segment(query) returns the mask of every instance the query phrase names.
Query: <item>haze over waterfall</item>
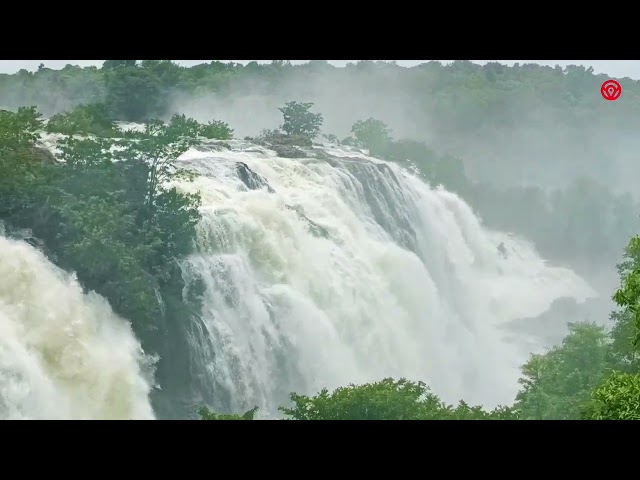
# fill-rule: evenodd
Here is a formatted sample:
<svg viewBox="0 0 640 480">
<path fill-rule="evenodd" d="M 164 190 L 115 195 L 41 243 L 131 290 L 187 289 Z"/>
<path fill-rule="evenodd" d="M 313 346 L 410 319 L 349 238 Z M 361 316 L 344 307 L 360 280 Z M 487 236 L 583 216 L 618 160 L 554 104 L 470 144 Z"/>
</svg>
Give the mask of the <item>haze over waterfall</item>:
<svg viewBox="0 0 640 480">
<path fill-rule="evenodd" d="M 355 61 L 341 68 L 320 60 L 303 64 L 212 61 L 188 68 L 170 60 L 105 60 L 101 67 L 52 69 L 44 60 L 35 70 L 0 77 L 0 419 L 319 420 L 585 420 L 640 419 L 640 245 L 637 189 L 640 83 L 624 77 L 616 80 L 586 64 L 560 66 L 430 61 L 408 68 L 389 61 Z M 618 99 L 603 99 L 602 85 L 616 84 Z"/>
<path fill-rule="evenodd" d="M 178 182 L 179 189 L 202 194 L 202 219 L 198 228 L 197 251 L 181 263 L 188 286 L 201 282 L 205 289 L 199 329 L 184 330 L 194 368 L 188 375 L 199 379 L 190 397 L 173 407 L 187 416 L 200 402 L 219 409 L 238 410 L 259 404 L 265 417 L 278 417 L 277 406 L 286 403 L 290 391 L 313 393 L 317 390 L 388 377 L 423 380 L 450 403 L 460 398 L 490 407 L 511 402 L 517 392 L 519 369 L 530 353 L 508 340 L 504 327 L 515 319 L 542 314 L 557 297 L 574 297 L 580 302 L 595 292 L 571 270 L 547 266 L 528 243 L 505 233 L 486 230 L 464 201 L 442 188 L 432 188 L 406 170 L 356 151 L 327 145 L 307 151 L 306 159 L 281 158 L 270 150 L 246 142 L 232 141 L 228 150 L 210 142 L 181 156 L 180 163 L 199 174 L 194 181 Z M 105 300 L 93 293 L 84 295 L 75 280 L 60 271 L 30 244 L 0 237 L 0 416 L 8 418 L 154 418 L 148 397 L 150 387 L 141 370 L 148 364 L 125 321 L 114 315 Z"/>
<path fill-rule="evenodd" d="M 514 319 L 542 314 L 557 297 L 574 297 L 580 302 L 595 292 L 571 270 L 547 266 L 528 243 L 509 235 L 484 229 L 467 204 L 449 191 L 431 187 L 402 168 L 355 151 L 326 146 L 314 149 L 305 160 L 279 158 L 273 151 L 235 140 L 228 151 L 211 144 L 187 152 L 180 161 L 200 174 L 196 181 L 179 184 L 186 191 L 201 191 L 203 219 L 199 227 L 198 252 L 183 264 L 184 275 L 191 281 L 202 280 L 205 287 L 201 337 L 191 341 L 214 399 L 214 407 L 235 410 L 257 405 L 272 416 L 292 391 L 313 393 L 322 388 L 376 380 L 387 376 L 425 380 L 445 401 L 456 402 L 459 398 L 489 406 L 512 401 L 518 389 L 519 368 L 530 354 L 508 341 L 504 327 Z M 497 248 L 502 242 L 506 256 Z"/>
</svg>

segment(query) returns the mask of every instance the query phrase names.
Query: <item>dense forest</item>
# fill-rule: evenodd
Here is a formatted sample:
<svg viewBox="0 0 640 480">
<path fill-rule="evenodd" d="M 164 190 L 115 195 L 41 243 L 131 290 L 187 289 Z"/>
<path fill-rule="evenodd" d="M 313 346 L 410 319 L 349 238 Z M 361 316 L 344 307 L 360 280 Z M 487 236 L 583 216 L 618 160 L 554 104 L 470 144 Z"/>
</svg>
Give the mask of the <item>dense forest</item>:
<svg viewBox="0 0 640 480">
<path fill-rule="evenodd" d="M 554 68 L 526 65 L 454 63 L 447 66 L 434 62 L 408 69 L 386 63 L 361 62 L 338 69 L 320 60 L 296 67 L 283 60 L 268 65 L 211 63 L 185 69 L 170 61 L 108 60 L 101 68 L 68 66 L 58 71 L 41 66 L 37 71 L 0 76 L 0 176 L 0 224 L 5 235 L 21 236 L 45 252 L 50 261 L 75 274 L 83 287 L 103 295 L 116 313 L 129 320 L 144 348 L 161 357 L 179 349 L 172 334 L 183 317 L 195 314 L 201 307 L 198 289 L 190 288 L 188 299 L 178 261 L 191 252 L 200 216 L 200 195 L 181 192 L 171 181 L 194 176 L 176 161 L 181 154 L 208 139 L 227 149 L 224 142 L 241 135 L 292 159 L 317 142 L 367 150 L 371 156 L 394 162 L 416 173 L 434 187 L 441 185 L 465 199 L 489 227 L 513 232 L 532 241 L 543 257 L 593 277 L 618 265 L 618 284 L 609 292 L 617 306 L 610 320 L 565 319 L 570 328 L 564 339 L 545 353 L 533 355 L 522 368 L 520 392 L 514 403 L 489 411 L 465 403 L 447 405 L 419 379 L 382 379 L 378 382 L 320 391 L 314 397 L 291 393 L 291 404 L 280 408 L 286 418 L 299 419 L 640 419 L 640 365 L 637 354 L 640 335 L 640 239 L 637 235 L 640 205 L 632 190 L 633 132 L 640 124 L 640 84 L 622 78 L 623 96 L 619 102 L 602 102 L 598 87 L 607 77 L 582 67 Z M 199 413 L 202 419 L 253 419 L 258 407 L 243 414 L 217 414 L 203 408 Z M 361 106 L 342 116 L 341 97 L 359 90 Z M 56 155 L 41 146 L 42 135 L 58 136 Z M 184 368 L 178 361 L 160 367 L 159 378 L 164 370 Z M 124 129 L 119 121 L 144 124 L 138 129 Z M 242 113 L 260 102 L 259 111 Z M 603 145 L 602 138 L 610 133 L 613 138 Z"/>
<path fill-rule="evenodd" d="M 83 104 L 105 104 L 115 119 L 140 123 L 153 117 L 167 120 L 177 112 L 205 123 L 211 114 L 232 125 L 237 135 L 257 135 L 262 129 L 275 127 L 280 122 L 278 107 L 291 100 L 311 101 L 324 118 L 323 133 L 345 138 L 356 121 L 375 117 L 386 124 L 403 156 L 424 159 L 456 157 L 440 163 L 438 177 L 447 188 L 463 195 L 489 226 L 509 230 L 532 239 L 547 259 L 570 262 L 581 271 L 597 271 L 616 262 L 627 239 L 638 226 L 629 220 L 631 211 L 636 216 L 638 198 L 633 184 L 637 147 L 634 132 L 640 125 L 640 86 L 636 80 L 622 79 L 624 102 L 603 102 L 598 92 L 605 75 L 594 75 L 592 69 L 576 66 L 560 69 L 531 64 L 509 67 L 494 63 L 481 66 L 462 60 L 446 66 L 434 61 L 410 69 L 387 63 L 364 61 L 340 69 L 320 60 L 297 66 L 286 62 L 237 64 L 216 62 L 186 68 L 169 61 L 107 61 L 102 68 L 69 66 L 57 71 L 41 66 L 35 73 L 22 70 L 14 75 L 0 75 L 0 108 L 10 109 L 34 105 L 47 117 Z"/>
</svg>

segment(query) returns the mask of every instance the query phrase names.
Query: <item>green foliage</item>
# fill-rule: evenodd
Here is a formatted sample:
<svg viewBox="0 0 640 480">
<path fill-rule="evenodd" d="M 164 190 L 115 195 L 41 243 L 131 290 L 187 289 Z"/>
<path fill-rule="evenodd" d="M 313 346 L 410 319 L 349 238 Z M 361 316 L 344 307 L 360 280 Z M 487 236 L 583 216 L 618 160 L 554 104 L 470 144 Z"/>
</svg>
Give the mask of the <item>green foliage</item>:
<svg viewBox="0 0 640 480">
<path fill-rule="evenodd" d="M 321 60 L 298 66 L 279 61 L 266 65 L 253 62 L 246 65 L 216 61 L 187 68 L 165 60 L 106 60 L 101 69 L 68 66 L 61 70 L 43 68 L 34 73 L 25 71 L 0 77 L 0 106 L 37 105 L 48 115 L 81 103 L 106 102 L 113 106 L 118 120 L 129 120 L 119 114 L 143 118 L 167 114 L 164 98 L 173 94 L 200 95 L 255 91 L 266 95 L 282 89 L 283 84 L 312 84 L 330 80 L 332 84 L 350 86 L 349 91 L 372 95 L 382 92 L 390 99 L 400 96 L 410 108 L 407 112 L 418 131 L 428 131 L 439 149 L 477 161 L 476 157 L 488 158 L 497 165 L 488 176 L 505 172 L 513 177 L 523 167 L 505 152 L 511 142 L 498 141 L 516 130 L 558 131 L 563 139 L 581 135 L 588 145 L 576 140 L 571 155 L 578 158 L 581 151 L 587 158 L 580 158 L 580 166 L 601 161 L 601 149 L 588 147 L 601 146 L 601 137 L 588 134 L 596 124 L 609 125 L 612 131 L 632 132 L 639 125 L 640 88 L 636 81 L 621 79 L 626 101 L 615 109 L 607 108 L 598 96 L 600 86 L 606 76 L 594 74 L 593 70 L 575 66 L 562 69 L 530 64 L 507 66 L 491 63 L 481 66 L 463 60 L 447 65 L 434 61 L 410 68 L 379 62 L 360 61 L 345 68 L 336 68 Z M 557 163 L 552 153 L 558 147 L 550 141 L 544 152 L 536 156 L 536 162 Z M 157 85 L 145 85 L 146 74 L 156 80 Z M 122 81 L 114 82 L 112 77 L 117 72 Z M 150 102 L 146 109 L 137 108 L 145 101 Z M 126 99 L 132 100 L 131 108 L 125 108 Z M 136 70 L 135 78 L 128 78 Z M 155 96 L 156 89 L 163 95 Z M 477 142 L 485 137 L 488 142 Z"/>
<path fill-rule="evenodd" d="M 617 266 L 620 279 L 620 286 L 612 297 L 622 309 L 611 314 L 611 319 L 615 322 L 611 334 L 613 341 L 613 346 L 619 361 L 621 370 L 631 373 L 640 373 L 640 364 L 638 352 L 640 333 L 640 313 L 637 308 L 640 301 L 639 289 L 640 257 L 640 237 L 633 235 L 625 249 L 623 260 Z"/>
<path fill-rule="evenodd" d="M 210 139 L 214 139 L 227 140 L 233 138 L 233 131 L 226 122 L 215 120 L 210 121 L 206 124 L 201 124 L 194 119 L 188 118 L 184 115 L 175 114 L 170 120 L 169 127 L 172 133 L 179 137 L 189 137 L 193 138 L 200 137 L 204 137 Z"/>
<path fill-rule="evenodd" d="M 625 252 L 624 260 L 618 267 L 621 284 L 613 298 L 623 310 L 611 314 L 614 326 L 610 333 L 605 333 L 602 328 L 587 324 L 580 326 L 572 325 L 570 334 L 563 340 L 563 345 L 542 356 L 536 356 L 522 369 L 525 375 L 523 391 L 519 395 L 515 406 L 522 418 L 599 419 L 603 420 L 624 419 L 640 419 L 640 380 L 638 364 L 638 334 L 639 330 L 637 310 L 639 291 L 636 283 L 640 262 L 640 244 L 637 236 L 631 239 Z"/>
<path fill-rule="evenodd" d="M 634 346 L 638 346 L 640 339 L 640 236 L 635 236 L 630 241 L 625 251 L 625 260 L 620 264 L 619 269 L 621 277 L 621 286 L 615 293 L 613 297 L 614 301 L 627 312 L 629 316 L 633 318 L 634 327 L 633 338 L 633 342 Z"/>
<path fill-rule="evenodd" d="M 42 127 L 42 117 L 35 107 L 20 107 L 16 113 L 5 110 L 0 110 L 0 150 L 1 148 L 4 156 L 13 151 L 17 151 L 34 146 L 38 138 L 38 132 Z"/>
<path fill-rule="evenodd" d="M 217 414 L 210 411 L 205 407 L 202 407 L 198 412 L 202 420 L 254 420 L 254 416 L 258 409 L 258 406 L 255 407 L 240 415 L 236 414 Z"/>
<path fill-rule="evenodd" d="M 167 108 L 167 97 L 158 78 L 148 69 L 124 64 L 105 70 L 106 97 L 105 101 L 115 118 L 126 121 L 141 122 L 163 114 Z"/>
<path fill-rule="evenodd" d="M 368 148 L 371 155 L 395 162 L 415 172 L 432 185 L 443 185 L 449 190 L 460 194 L 474 209 L 489 227 L 512 231 L 533 240 L 543 256 L 555 260 L 569 261 L 574 267 L 605 266 L 616 261 L 623 243 L 634 232 L 636 212 L 640 210 L 640 205 L 628 194 L 615 194 L 605 185 L 589 177 L 577 177 L 567 188 L 548 191 L 534 187 L 499 188 L 491 184 L 472 181 L 467 174 L 464 162 L 460 158 L 446 154 L 438 154 L 423 142 L 405 139 L 394 140 L 384 122 L 370 118 L 365 121 L 357 121 L 352 128 L 356 138 L 345 138 L 341 144 L 363 148 Z"/>
<path fill-rule="evenodd" d="M 101 137 L 112 137 L 119 132 L 109 110 L 105 104 L 97 103 L 98 104 L 80 105 L 68 112 L 57 114 L 52 117 L 48 122 L 46 126 L 46 131 L 50 133 L 59 133 L 67 135 L 95 135 Z"/>
<path fill-rule="evenodd" d="M 137 60 L 107 60 L 103 62 L 102 69 L 114 69 L 120 67 L 135 67 L 137 63 Z"/>
<path fill-rule="evenodd" d="M 633 312 L 626 310 L 620 311 L 612 312 L 611 319 L 614 323 L 610 335 L 612 339 L 612 348 L 615 353 L 618 363 L 619 370 L 629 373 L 640 373 L 640 357 L 638 349 L 635 343 L 637 336 L 637 329 Z"/>
<path fill-rule="evenodd" d="M 188 118 L 184 115 L 175 114 L 170 120 L 169 127 L 175 136 L 181 138 L 185 137 L 188 138 L 196 138 L 201 135 L 201 131 L 202 125 L 194 119 Z"/>
<path fill-rule="evenodd" d="M 351 130 L 354 135 L 343 140 L 341 144 L 368 149 L 371 155 L 395 162 L 412 170 L 432 185 L 442 185 L 459 193 L 468 193 L 471 185 L 466 175 L 464 164 L 461 159 L 448 155 L 438 155 L 424 142 L 406 139 L 394 140 L 388 126 L 383 122 L 373 118 L 365 120 L 359 120 L 353 125 Z"/>
<path fill-rule="evenodd" d="M 486 412 L 479 407 L 471 407 L 462 401 L 457 407 L 447 406 L 422 382 L 412 382 L 405 379 L 395 380 L 387 378 L 379 382 L 338 388 L 331 394 L 326 388 L 313 397 L 291 393 L 292 407 L 280 407 L 281 411 L 295 420 L 436 420 L 459 419 L 499 419 L 514 418 L 509 409 L 501 407 L 491 412 Z"/>
<path fill-rule="evenodd" d="M 28 228 L 43 241 L 51 259 L 64 268 L 76 271 L 81 284 L 104 295 L 118 313 L 130 319 L 144 342 L 150 332 L 161 330 L 165 304 L 172 297 L 180 305 L 183 285 L 177 261 L 191 251 L 200 198 L 179 193 L 170 183 L 184 174 L 174 160 L 202 137 L 228 140 L 234 134 L 226 123 L 214 120 L 205 126 L 181 114 L 167 122 L 150 122 L 143 133 L 118 131 L 112 120 L 141 121 L 166 114 L 171 93 L 221 94 L 245 84 L 274 90 L 286 80 L 313 80 L 320 73 L 364 91 L 404 91 L 413 101 L 416 129 L 428 130 L 434 144 L 405 139 L 393 140 L 389 126 L 373 118 L 355 123 L 344 144 L 368 148 L 371 153 L 406 166 L 433 184 L 442 183 L 469 202 L 489 227 L 509 230 L 532 239 L 544 257 L 580 266 L 584 263 L 601 265 L 616 261 L 622 246 L 637 228 L 634 222 L 640 207 L 629 195 L 619 195 L 607 186 L 607 150 L 589 148 L 591 139 L 584 136 L 597 122 L 628 133 L 640 124 L 640 83 L 623 83 L 626 101 L 611 109 L 596 97 L 602 78 L 581 67 L 551 68 L 524 64 L 511 67 L 455 62 L 448 66 L 433 62 L 409 70 L 384 63 L 360 62 L 340 70 L 320 62 L 298 67 L 284 61 L 244 66 L 216 61 L 188 69 L 166 60 L 109 60 L 99 69 L 70 66 L 58 71 L 41 66 L 37 72 L 20 71 L 17 75 L 0 75 L 0 103 L 7 106 L 38 105 L 53 116 L 45 129 L 67 135 L 103 137 L 91 139 L 69 138 L 59 144 L 65 163 L 55 163 L 36 144 L 43 120 L 35 108 L 21 108 L 15 112 L 0 110 L 0 220 L 14 227 Z M 638 378 L 623 374 L 638 373 L 637 348 L 640 338 L 640 239 L 633 237 L 620 267 L 621 285 L 614 297 L 621 310 L 612 314 L 615 325 L 609 336 L 595 325 L 575 324 L 561 345 L 533 358 L 523 367 L 522 389 L 514 408 L 487 412 L 462 402 L 456 407 L 444 405 L 424 384 L 393 380 L 323 392 L 314 397 L 293 395 L 294 406 L 283 411 L 296 418 L 578 418 L 585 407 L 587 418 L 632 418 Z M 522 163 L 493 157 L 501 136 L 509 138 L 514 129 L 536 128 L 546 118 L 553 118 L 562 139 L 578 132 L 580 167 L 587 174 L 566 187 L 545 190 L 534 187 L 497 188 L 493 178 L 521 172 Z M 322 115 L 311 113 L 312 103 L 290 102 L 283 108 L 285 135 L 273 131 L 265 140 L 283 156 L 303 156 L 296 146 L 310 146 L 322 126 Z M 542 142 L 533 149 L 541 166 L 557 163 L 556 152 Z M 472 174 L 485 180 L 472 180 L 459 157 L 440 154 L 441 148 L 465 155 Z M 618 372 L 602 383 L 611 368 Z"/>
<path fill-rule="evenodd" d="M 599 182 L 586 178 L 577 178 L 567 188 L 548 191 L 536 187 L 500 188 L 487 184 L 467 181 L 463 179 L 456 180 L 459 186 L 446 185 L 461 194 L 474 208 L 489 227 L 511 231 L 532 240 L 543 256 L 553 261 L 563 261 L 578 269 L 607 267 L 618 260 L 622 248 L 637 227 L 637 212 L 640 206 L 630 195 L 617 194 Z"/>
<path fill-rule="evenodd" d="M 553 260 L 569 261 L 571 265 L 580 268 L 587 266 L 605 266 L 617 260 L 620 247 L 634 231 L 636 212 L 640 210 L 640 205 L 628 195 L 615 194 L 603 184 L 588 177 L 579 177 L 566 188 L 549 191 L 534 187 L 499 188 L 491 184 L 472 181 L 467 174 L 465 165 L 460 158 L 445 154 L 437 154 L 423 142 L 409 139 L 394 140 L 386 124 L 378 120 L 371 118 L 365 121 L 358 121 L 351 127 L 356 137 L 343 140 L 341 144 L 370 149 L 370 154 L 395 162 L 412 170 L 432 185 L 443 185 L 448 189 L 461 195 L 474 209 L 489 227 L 511 231 L 532 239 L 543 255 Z"/>
<path fill-rule="evenodd" d="M 300 135 L 308 137 L 312 139 L 318 135 L 323 122 L 323 118 L 321 114 L 315 114 L 309 111 L 314 104 L 312 103 L 304 103 L 293 101 L 288 103 L 283 107 L 278 108 L 282 113 L 285 121 L 281 127 L 283 131 L 290 135 Z"/>
<path fill-rule="evenodd" d="M 351 131 L 354 135 L 359 145 L 369 150 L 372 155 L 383 155 L 392 139 L 390 130 L 384 122 L 373 118 L 368 118 L 370 119 L 357 121 L 352 127 Z"/>
<path fill-rule="evenodd" d="M 179 81 L 181 75 L 184 69 L 170 60 L 143 60 L 141 63 L 141 68 L 147 71 L 157 79 L 162 87 L 167 91 L 174 87 Z"/>
<path fill-rule="evenodd" d="M 202 127 L 201 134 L 204 138 L 213 139 L 218 139 L 223 140 L 232 139 L 234 130 L 230 128 L 228 124 L 222 121 L 216 120 L 212 120 Z"/>
<path fill-rule="evenodd" d="M 610 341 L 604 329 L 598 325 L 587 323 L 569 324 L 570 332 L 563 340 L 561 345 L 553 348 L 544 355 L 534 355 L 522 368 L 523 378 L 519 381 L 523 387 L 517 398 L 514 406 L 522 420 L 550 420 L 579 419 L 581 410 L 588 401 L 592 391 L 602 380 L 612 365 Z"/>
<path fill-rule="evenodd" d="M 41 116 L 34 107 L 24 107 L 15 112 L 0 110 L 0 220 L 11 220 L 19 218 L 21 212 L 30 207 L 34 200 L 34 194 L 38 192 L 45 174 L 45 165 L 35 148 L 38 137 L 38 132 L 42 127 L 42 121 Z"/>
<path fill-rule="evenodd" d="M 182 280 L 177 261 L 192 250 L 196 224 L 199 219 L 200 196 L 180 194 L 169 182 L 181 173 L 175 162 L 178 156 L 198 140 L 180 137 L 172 126 L 159 121 L 151 122 L 143 133 L 132 139 L 79 138 L 70 136 L 59 142 L 62 163 L 46 164 L 32 150 L 40 123 L 38 113 L 33 109 L 24 109 L 16 113 L 0 111 L 0 219 L 15 227 L 31 229 L 34 236 L 42 240 L 51 258 L 62 268 L 75 271 L 82 285 L 106 297 L 116 312 L 132 321 L 133 326 L 144 342 L 152 332 L 158 330 L 163 313 L 162 299 Z"/>
<path fill-rule="evenodd" d="M 615 372 L 593 391 L 593 400 L 585 409 L 581 418 L 591 420 L 640 420 L 640 375 L 617 372 Z"/>
</svg>

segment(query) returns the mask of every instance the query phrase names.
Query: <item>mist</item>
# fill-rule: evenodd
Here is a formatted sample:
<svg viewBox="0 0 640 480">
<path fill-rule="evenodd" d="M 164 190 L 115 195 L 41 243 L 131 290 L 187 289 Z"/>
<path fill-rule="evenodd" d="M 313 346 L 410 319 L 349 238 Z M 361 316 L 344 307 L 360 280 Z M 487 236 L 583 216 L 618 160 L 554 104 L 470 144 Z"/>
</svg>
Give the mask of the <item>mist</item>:
<svg viewBox="0 0 640 480">
<path fill-rule="evenodd" d="M 346 73 L 346 69 L 324 65 L 321 70 L 293 71 L 291 78 L 285 78 L 283 82 L 269 83 L 256 79 L 249 79 L 233 84 L 218 94 L 188 95 L 177 95 L 172 102 L 172 110 L 205 121 L 213 116 L 224 120 L 234 126 L 238 136 L 255 136 L 264 128 L 277 128 L 282 122 L 282 116 L 278 108 L 290 101 L 307 101 L 315 103 L 313 111 L 322 113 L 324 120 L 323 131 L 344 138 L 350 134 L 353 123 L 360 119 L 371 117 L 384 119 L 400 137 L 422 139 L 429 138 L 429 120 L 415 103 L 411 91 L 404 91 L 392 71 L 378 73 L 373 81 L 366 76 Z"/>
<path fill-rule="evenodd" d="M 535 66 L 551 76 L 581 75 L 593 86 L 591 99 L 578 92 L 558 93 L 560 100 L 542 104 L 527 92 L 506 91 L 503 98 L 483 96 L 480 89 L 477 100 L 456 101 L 457 79 L 463 75 L 500 76 L 506 67 L 496 64 L 481 66 L 459 61 L 459 73 L 437 62 L 409 68 L 389 64 L 367 62 L 340 68 L 318 61 L 306 66 L 291 67 L 285 75 L 268 79 L 258 75 L 228 83 L 217 93 L 175 94 L 171 101 L 171 113 L 182 113 L 202 121 L 214 118 L 224 120 L 234 127 L 237 137 L 256 136 L 264 129 L 276 128 L 283 122 L 279 108 L 289 101 L 314 102 L 313 111 L 324 115 L 323 133 L 336 135 L 341 139 L 351 134 L 351 127 L 356 121 L 372 117 L 384 121 L 390 128 L 394 138 L 423 141 L 436 151 L 455 155 L 463 159 L 466 175 L 473 181 L 490 184 L 499 189 L 535 187 L 549 193 L 567 188 L 584 176 L 606 186 L 615 195 L 627 193 L 638 199 L 640 195 L 635 187 L 639 164 L 640 138 L 634 133 L 640 125 L 640 112 L 621 102 L 604 102 L 599 93 L 600 82 L 608 78 L 605 74 L 589 76 L 584 67 L 556 68 Z M 616 280 L 615 259 L 619 259 L 627 237 L 612 232 L 609 246 L 614 253 L 606 258 L 608 263 L 583 259 L 577 267 L 598 284 L 608 306 L 610 293 Z M 584 119 L 575 120 L 562 104 L 569 94 L 569 104 L 581 101 L 589 109 Z M 538 207 L 534 204 L 524 204 L 518 214 L 523 218 L 532 217 Z M 479 108 L 491 100 L 490 116 L 478 116 Z M 493 221 L 508 229 L 507 224 L 493 211 Z M 450 110 L 455 107 L 455 119 L 470 119 L 467 124 L 452 120 Z M 255 65 L 256 73 L 270 67 Z M 636 81 L 625 79 L 623 87 Z M 565 263 L 561 256 L 556 256 L 554 260 Z M 467 85 L 461 84 L 460 88 L 473 90 Z M 557 230 L 561 225 L 547 227 Z M 567 244 L 565 250 L 574 248 Z"/>
<path fill-rule="evenodd" d="M 323 133 L 336 135 L 341 139 L 351 134 L 351 127 L 356 121 L 372 117 L 387 122 L 395 139 L 410 139 L 423 141 L 438 151 L 459 156 L 464 160 L 467 172 L 474 180 L 487 181 L 500 186 L 519 186 L 534 185 L 546 189 L 566 186 L 581 174 L 591 175 L 616 189 L 638 195 L 633 178 L 639 160 L 640 138 L 634 133 L 640 125 L 640 112 L 619 104 L 609 105 L 600 98 L 599 82 L 608 79 L 606 75 L 592 76 L 593 98 L 585 100 L 591 110 L 588 123 L 572 121 L 566 109 L 533 102 L 527 93 L 505 92 L 505 99 L 494 98 L 490 117 L 484 117 L 463 128 L 450 122 L 441 112 L 447 94 L 455 89 L 455 84 L 440 90 L 451 75 L 439 61 L 409 68 L 381 62 L 367 62 L 340 68 L 318 61 L 308 65 L 292 67 L 285 76 L 270 81 L 255 76 L 228 83 L 217 93 L 174 94 L 169 110 L 205 121 L 213 117 L 228 122 L 240 137 L 257 135 L 265 128 L 277 128 L 283 119 L 277 108 L 289 101 L 314 102 L 313 110 L 324 116 Z M 477 115 L 478 104 L 460 104 L 456 106 L 456 118 Z M 460 67 L 484 76 L 494 64 L 483 67 L 469 63 Z M 562 75 L 562 71 L 551 67 L 538 67 Z M 256 72 L 269 67 L 256 65 Z M 490 99 L 479 98 L 479 105 Z"/>
<path fill-rule="evenodd" d="M 27 229 L 30 246 L 22 255 L 41 249 L 37 271 L 55 267 L 76 274 L 79 288 L 70 301 L 83 306 L 93 289 L 113 311 L 107 315 L 128 321 L 145 354 L 159 359 L 154 379 L 161 387 L 148 395 L 156 418 L 192 418 L 200 404 L 219 412 L 242 412 L 258 403 L 273 419 L 295 391 L 306 395 L 355 382 L 374 382 L 384 376 L 425 380 L 449 404 L 464 399 L 493 408 L 508 403 L 522 393 L 518 384 L 531 353 L 541 354 L 577 334 L 572 324 L 591 321 L 614 335 L 617 305 L 611 297 L 622 282 L 617 268 L 631 239 L 639 233 L 640 193 L 635 185 L 640 168 L 640 100 L 638 80 L 619 79 L 624 92 L 616 102 L 602 99 L 600 85 L 611 77 L 582 66 L 501 65 L 455 61 L 448 66 L 436 61 L 410 67 L 379 61 L 363 61 L 340 68 L 320 60 L 297 66 L 284 61 L 242 65 L 214 62 L 188 68 L 166 61 L 113 61 L 100 68 L 71 66 L 0 76 L 0 110 L 35 105 L 39 112 L 1 113 L 0 143 L 10 161 L 0 164 L 9 182 L 0 182 L 0 220 L 15 229 Z M 320 115 L 320 131 L 288 128 L 282 110 L 289 101 L 312 104 L 300 117 Z M 162 181 L 147 183 L 156 170 L 146 170 L 158 135 L 171 158 Z M 103 153 L 108 141 L 125 145 L 125 153 Z M 380 120 L 364 134 L 353 125 L 368 119 Z M 21 324 L 23 317 L 6 310 L 6 324 Z M 89 302 L 88 320 L 104 315 Z M 55 157 L 38 170 L 43 150 Z M 7 303 L 23 300 L 7 289 Z M 23 166 L 23 154 L 38 160 Z M 126 375 L 134 377 L 136 365 L 132 362 Z"/>
</svg>

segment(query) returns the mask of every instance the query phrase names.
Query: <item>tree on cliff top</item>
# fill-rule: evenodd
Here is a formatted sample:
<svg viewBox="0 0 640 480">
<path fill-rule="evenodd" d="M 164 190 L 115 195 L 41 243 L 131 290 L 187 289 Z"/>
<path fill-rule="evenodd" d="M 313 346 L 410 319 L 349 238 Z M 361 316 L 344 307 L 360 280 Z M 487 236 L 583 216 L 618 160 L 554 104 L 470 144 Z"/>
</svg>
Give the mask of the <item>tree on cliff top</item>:
<svg viewBox="0 0 640 480">
<path fill-rule="evenodd" d="M 283 131 L 290 135 L 303 135 L 313 139 L 318 135 L 323 122 L 323 118 L 322 114 L 315 114 L 309 111 L 314 104 L 312 103 L 304 103 L 294 101 L 286 103 L 284 107 L 278 108 L 282 113 L 285 121 L 281 127 Z"/>
</svg>

